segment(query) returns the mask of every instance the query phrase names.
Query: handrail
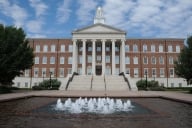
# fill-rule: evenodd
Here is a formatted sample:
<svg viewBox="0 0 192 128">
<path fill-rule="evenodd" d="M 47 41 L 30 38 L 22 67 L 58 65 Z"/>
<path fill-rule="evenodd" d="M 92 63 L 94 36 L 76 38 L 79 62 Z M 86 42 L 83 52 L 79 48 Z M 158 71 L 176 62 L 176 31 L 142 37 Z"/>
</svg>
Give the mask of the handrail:
<svg viewBox="0 0 192 128">
<path fill-rule="evenodd" d="M 104 78 L 105 90 L 106 92 L 106 82 L 105 75 L 104 73 Z"/>
<path fill-rule="evenodd" d="M 128 79 L 127 80 L 127 76 L 126 78 L 124 72 L 123 72 L 118 75 L 123 75 L 124 79 L 128 86 L 131 91 L 131 87 Z"/>
<path fill-rule="evenodd" d="M 91 86 L 90 90 L 92 90 L 93 78 L 93 73 L 92 75 L 91 82 Z"/>
<path fill-rule="evenodd" d="M 75 72 L 73 72 L 72 77 L 70 77 L 67 83 L 65 90 L 67 90 L 70 82 L 72 81 L 74 76 L 79 74 Z"/>
</svg>

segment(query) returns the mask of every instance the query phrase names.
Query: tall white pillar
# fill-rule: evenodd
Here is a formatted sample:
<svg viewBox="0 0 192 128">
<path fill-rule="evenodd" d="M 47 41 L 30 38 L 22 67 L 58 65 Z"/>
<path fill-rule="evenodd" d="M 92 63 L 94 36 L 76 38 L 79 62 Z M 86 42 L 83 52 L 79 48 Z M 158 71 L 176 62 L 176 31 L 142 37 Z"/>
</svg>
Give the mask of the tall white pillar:
<svg viewBox="0 0 192 128">
<path fill-rule="evenodd" d="M 121 40 L 121 72 L 124 72 L 125 74 L 125 40 Z"/>
<path fill-rule="evenodd" d="M 105 75 L 105 65 L 106 67 L 105 58 L 106 58 L 105 55 L 105 40 L 102 40 L 102 75 Z"/>
<path fill-rule="evenodd" d="M 112 40 L 112 75 L 115 75 L 115 40 Z"/>
<path fill-rule="evenodd" d="M 95 62 L 96 64 L 95 57 L 96 55 L 95 50 L 96 40 L 92 40 L 92 74 L 95 75 Z"/>
<path fill-rule="evenodd" d="M 72 56 L 73 58 L 72 69 L 72 73 L 75 72 L 77 72 L 77 54 L 76 56 L 77 52 L 76 49 L 77 45 L 76 44 L 77 40 L 73 40 L 73 52 Z"/>
<path fill-rule="evenodd" d="M 82 75 L 85 75 L 86 73 L 85 69 L 86 71 L 86 40 L 83 40 L 83 44 L 82 55 Z"/>
</svg>

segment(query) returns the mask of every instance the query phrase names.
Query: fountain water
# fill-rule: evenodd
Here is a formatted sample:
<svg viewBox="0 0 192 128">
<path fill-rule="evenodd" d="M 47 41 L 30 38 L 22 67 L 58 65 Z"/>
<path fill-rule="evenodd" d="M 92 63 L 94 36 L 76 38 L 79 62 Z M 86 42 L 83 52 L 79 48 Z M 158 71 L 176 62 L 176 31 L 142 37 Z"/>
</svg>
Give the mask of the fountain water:
<svg viewBox="0 0 192 128">
<path fill-rule="evenodd" d="M 62 104 L 61 99 L 58 99 L 57 102 L 56 106 L 53 108 L 56 110 L 63 111 L 71 113 L 96 113 L 105 114 L 109 114 L 117 112 L 128 112 L 133 110 L 131 109 L 135 106 L 132 105 L 130 100 L 123 101 L 120 99 L 102 98 L 97 98 L 99 99 L 93 98 L 88 99 L 86 98 L 80 98 L 73 101 L 69 98 L 63 103 Z"/>
</svg>

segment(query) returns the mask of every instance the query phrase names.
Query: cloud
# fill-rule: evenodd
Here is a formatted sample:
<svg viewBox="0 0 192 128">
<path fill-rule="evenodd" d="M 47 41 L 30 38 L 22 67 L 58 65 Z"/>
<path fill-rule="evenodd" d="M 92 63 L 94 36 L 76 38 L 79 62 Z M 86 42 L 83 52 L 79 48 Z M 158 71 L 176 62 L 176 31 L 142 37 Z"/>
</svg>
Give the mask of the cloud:
<svg viewBox="0 0 192 128">
<path fill-rule="evenodd" d="M 30 4 L 30 6 L 34 8 L 35 10 L 36 16 L 38 17 L 42 15 L 45 15 L 46 13 L 47 8 L 48 10 L 48 6 L 40 0 L 29 0 Z"/>
<path fill-rule="evenodd" d="M 42 32 L 42 25 L 44 24 L 43 20 L 39 19 L 35 20 L 37 19 L 33 20 L 31 20 L 26 23 L 26 27 L 29 32 L 32 33 L 37 33 Z"/>
<path fill-rule="evenodd" d="M 106 23 L 108 24 L 128 31 L 128 36 L 131 35 L 135 35 L 143 37 L 185 37 L 188 33 L 192 31 L 192 25 L 191 27 L 192 19 L 192 1 L 190 0 L 147 0 L 149 1 L 143 0 L 139 0 L 135 1 L 131 0 L 105 0 L 103 8 L 105 13 L 104 15 L 106 19 Z"/>
<path fill-rule="evenodd" d="M 24 25 L 24 21 L 27 19 L 28 15 L 26 12 L 26 10 L 18 5 L 14 3 L 12 5 L 9 1 L 5 0 L 1 0 L 0 3 L 0 9 L 1 13 L 5 15 L 6 16 L 10 17 L 15 21 L 13 21 L 16 26 L 20 27 Z"/>
<path fill-rule="evenodd" d="M 62 4 L 60 4 L 57 10 L 56 17 L 57 17 L 57 21 L 60 23 L 64 23 L 67 22 L 70 16 L 70 14 L 72 11 L 70 8 L 71 0 L 63 0 Z"/>
<path fill-rule="evenodd" d="M 97 11 L 96 10 L 96 8 L 98 4 L 97 2 L 99 1 L 96 2 L 96 0 L 78 0 L 78 3 L 80 6 L 76 12 L 77 17 L 79 22 L 78 21 L 78 25 L 86 25 L 90 22 L 92 21 L 93 22 L 94 17 L 95 13 L 93 16 L 93 12 Z"/>
</svg>

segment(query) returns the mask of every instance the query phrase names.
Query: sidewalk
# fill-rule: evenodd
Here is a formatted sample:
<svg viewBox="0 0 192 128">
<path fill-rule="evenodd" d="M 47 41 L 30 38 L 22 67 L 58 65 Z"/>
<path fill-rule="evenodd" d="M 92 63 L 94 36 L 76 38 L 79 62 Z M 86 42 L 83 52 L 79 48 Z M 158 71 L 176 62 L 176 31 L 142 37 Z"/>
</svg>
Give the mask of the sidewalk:
<svg viewBox="0 0 192 128">
<path fill-rule="evenodd" d="M 40 97 L 78 97 L 120 97 L 118 98 L 128 97 L 132 98 L 133 97 L 137 98 L 148 97 L 153 97 L 169 99 L 173 100 L 187 103 L 192 104 L 192 94 L 186 94 L 181 92 L 177 92 L 159 91 L 61 91 L 54 90 L 50 91 L 33 91 L 17 93 L 5 94 L 0 94 L 0 102 L 6 101 L 23 98 L 31 97 L 35 96 Z"/>
</svg>

